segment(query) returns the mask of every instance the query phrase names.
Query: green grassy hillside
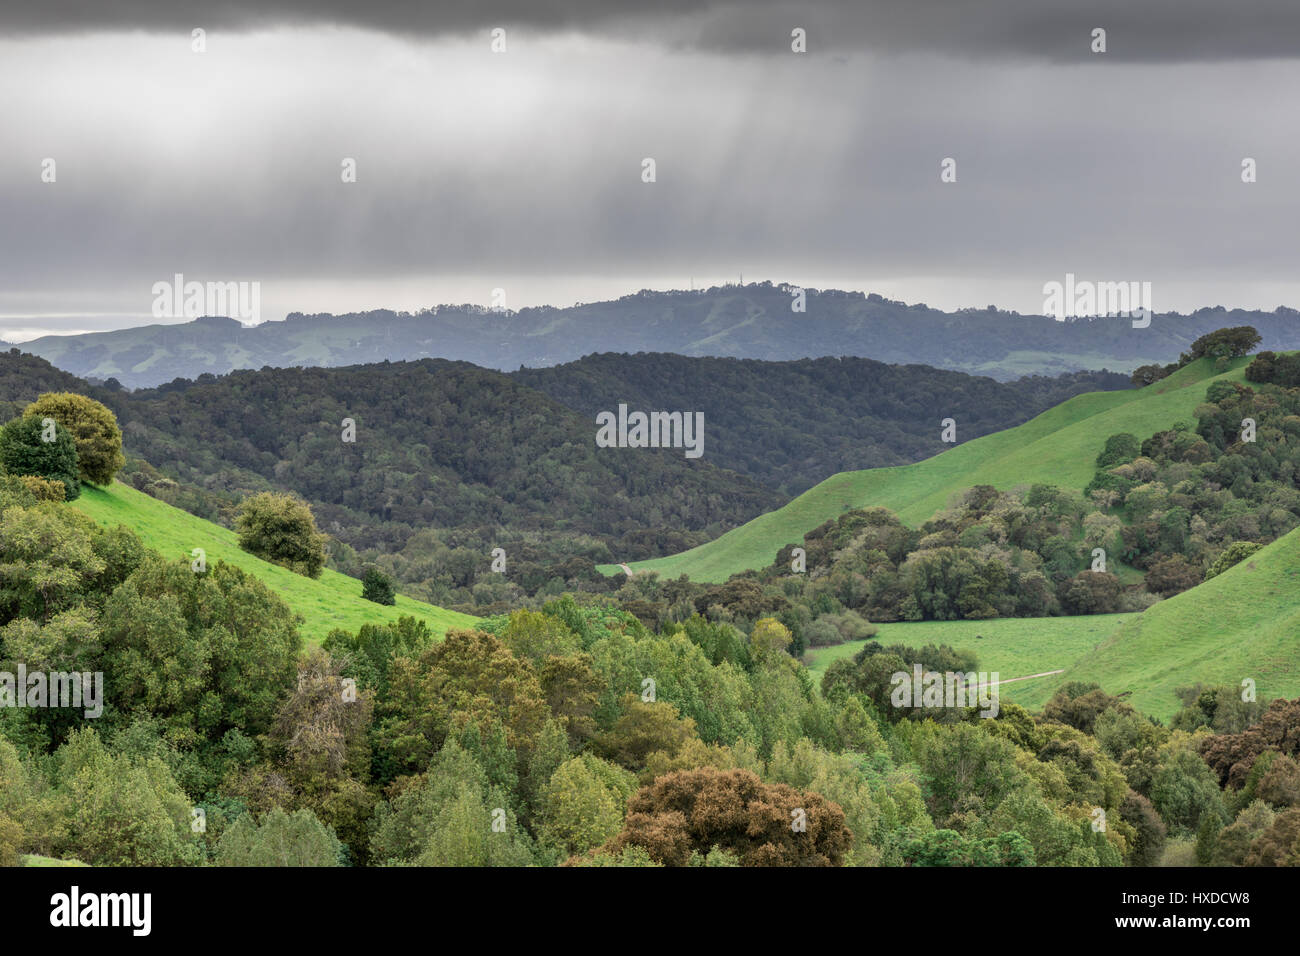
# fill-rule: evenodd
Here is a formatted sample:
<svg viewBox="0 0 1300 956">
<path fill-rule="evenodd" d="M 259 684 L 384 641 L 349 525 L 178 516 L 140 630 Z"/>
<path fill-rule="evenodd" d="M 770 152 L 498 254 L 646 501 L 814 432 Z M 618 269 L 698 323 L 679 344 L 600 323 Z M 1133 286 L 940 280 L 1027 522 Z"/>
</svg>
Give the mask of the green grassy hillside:
<svg viewBox="0 0 1300 956">
<path fill-rule="evenodd" d="M 1060 679 L 1098 682 L 1109 692 L 1131 691 L 1135 708 L 1165 718 L 1178 709 L 1173 690 L 1196 682 L 1239 685 L 1245 677 L 1255 680 L 1259 700 L 1300 695 L 1300 532 L 1298 528 L 1219 576 L 1155 605 L 1121 624 L 1105 642 L 1080 658 Z"/>
<path fill-rule="evenodd" d="M 356 631 L 362 624 L 394 621 L 403 614 L 424 620 L 439 635 L 449 628 L 469 626 L 477 619 L 398 595 L 395 607 L 384 606 L 362 599 L 360 581 L 327 569 L 315 581 L 241 551 L 234 532 L 204 520 L 117 482 L 106 490 L 83 485 L 82 495 L 71 504 L 104 526 L 125 525 L 136 533 L 146 545 L 170 559 L 185 557 L 188 561 L 193 548 L 203 548 L 210 566 L 220 560 L 239 567 L 259 578 L 303 618 L 300 631 L 309 642 L 317 643 L 335 627 Z"/>
<path fill-rule="evenodd" d="M 917 647 L 940 642 L 976 653 L 982 671 L 998 671 L 1003 679 L 1063 669 L 1064 673 L 1005 686 L 1006 698 L 1031 708 L 1039 708 L 1064 681 L 1077 680 L 1096 683 L 1111 693 L 1131 692 L 1131 704 L 1144 713 L 1168 720 L 1181 706 L 1173 691 L 1197 683 L 1239 685 L 1245 677 L 1255 680 L 1259 700 L 1300 695 L 1300 528 L 1220 575 L 1138 614 L 1095 616 L 883 624 L 876 641 Z M 833 660 L 854 655 L 864 641 L 811 651 L 805 661 L 818 679 Z"/>
<path fill-rule="evenodd" d="M 917 525 L 948 505 L 952 496 L 974 485 L 989 484 L 1004 490 L 1031 483 L 1046 483 L 1081 491 L 1093 477 L 1095 459 L 1109 435 L 1128 431 L 1142 438 L 1181 421 L 1192 422 L 1194 409 L 1202 402 L 1211 380 L 1243 381 L 1248 358 L 1234 359 L 1231 370 L 1214 376 L 1211 360 L 1202 358 L 1146 389 L 1085 394 L 1069 400 L 1022 425 L 961 444 L 931 458 L 910 465 L 840 473 L 824 481 L 776 511 L 765 514 L 704 545 L 674 556 L 631 563 L 634 571 L 657 571 L 668 578 L 684 574 L 695 580 L 717 582 L 744 570 L 769 566 L 781 546 L 802 541 L 803 534 L 850 508 L 883 506 L 897 513 L 906 523 Z M 616 566 L 603 566 L 605 573 L 618 573 Z"/>
</svg>

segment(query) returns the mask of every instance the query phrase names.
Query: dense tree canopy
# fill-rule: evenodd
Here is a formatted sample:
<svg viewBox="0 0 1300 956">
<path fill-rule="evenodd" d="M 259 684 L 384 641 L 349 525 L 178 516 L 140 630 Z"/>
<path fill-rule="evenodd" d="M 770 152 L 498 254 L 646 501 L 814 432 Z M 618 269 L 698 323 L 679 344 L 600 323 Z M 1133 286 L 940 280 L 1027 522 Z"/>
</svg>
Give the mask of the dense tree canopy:
<svg viewBox="0 0 1300 956">
<path fill-rule="evenodd" d="M 92 717 L 75 708 L 0 706 L 0 864 L 37 854 L 101 865 L 818 866 L 1017 866 L 1292 865 L 1300 860 L 1300 701 L 1253 701 L 1233 685 L 1180 687 L 1181 710 L 1167 723 L 1150 719 L 1110 684 L 1065 682 L 1038 712 L 1004 699 L 995 716 L 962 704 L 900 705 L 892 697 L 897 672 L 968 673 L 982 668 L 980 649 L 874 639 L 878 622 L 971 619 L 1138 607 L 1231 568 L 1300 522 L 1300 392 L 1258 382 L 1212 385 L 1193 423 L 1144 437 L 1118 434 L 1095 451 L 1097 476 L 1085 496 L 1042 484 L 1008 491 L 976 485 L 915 529 L 881 508 L 849 509 L 803 536 L 810 573 L 790 575 L 788 546 L 771 567 L 712 585 L 641 574 L 574 591 L 580 568 L 545 575 L 551 551 L 509 547 L 511 572 L 483 571 L 494 530 L 419 539 L 407 558 L 431 563 L 411 576 L 479 596 L 497 612 L 441 636 L 411 617 L 331 633 L 320 647 L 305 648 L 290 609 L 252 574 L 219 562 L 203 571 L 148 550 L 128 528 L 104 528 L 13 475 L 0 475 L 0 673 L 25 667 L 103 675 L 104 712 Z M 819 686 L 800 659 L 805 647 L 864 642 L 827 668 Z M 1260 441 L 1241 440 L 1241 418 L 1256 419 Z M 1090 566 L 1096 547 L 1108 554 L 1107 570 Z M 396 559 L 375 568 L 396 576 Z"/>
<path fill-rule="evenodd" d="M 70 432 L 76 444 L 81 480 L 98 485 L 108 485 L 125 462 L 122 450 L 122 435 L 113 412 L 100 403 L 83 395 L 70 392 L 42 394 L 23 411 L 26 416 L 51 417 Z"/>
<path fill-rule="evenodd" d="M 67 429 L 48 416 L 27 415 L 11 421 L 0 429 L 0 467 L 8 474 L 18 476 L 33 476 L 61 483 L 65 488 L 64 498 L 69 501 L 80 495 L 80 472 L 75 441 Z"/>
</svg>

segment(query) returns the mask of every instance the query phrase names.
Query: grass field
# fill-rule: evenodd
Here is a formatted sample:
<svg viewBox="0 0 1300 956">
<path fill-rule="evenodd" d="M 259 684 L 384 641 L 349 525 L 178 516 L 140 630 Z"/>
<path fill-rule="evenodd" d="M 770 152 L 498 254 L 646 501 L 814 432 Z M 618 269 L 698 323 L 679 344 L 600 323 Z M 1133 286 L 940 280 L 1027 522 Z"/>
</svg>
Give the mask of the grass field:
<svg viewBox="0 0 1300 956">
<path fill-rule="evenodd" d="M 1255 680 L 1259 700 L 1300 696 L 1300 532 L 1299 528 L 1224 573 L 1170 599 L 1161 602 L 1118 627 L 1108 640 L 1079 659 L 1063 678 L 1097 682 L 1110 692 L 1132 691 L 1132 703 L 1141 711 L 1163 717 L 1177 709 L 1174 689 L 1197 682 L 1240 685 L 1244 678 Z"/>
<path fill-rule="evenodd" d="M 1119 626 L 1139 616 L 1134 614 L 1071 617 L 1013 618 L 978 621 L 895 623 L 881 624 L 875 640 L 883 645 L 898 644 L 915 647 L 931 644 L 945 644 L 975 653 L 982 671 L 997 672 L 1002 680 L 1068 668 L 1108 639 Z M 1008 699 L 1032 708 L 1040 708 L 1066 674 L 1009 684 L 1001 692 Z M 805 658 L 805 663 L 818 681 L 832 661 L 855 655 L 866 641 L 855 641 L 812 651 Z"/>
<path fill-rule="evenodd" d="M 192 548 L 203 548 L 210 566 L 221 560 L 255 575 L 282 598 L 302 619 L 300 631 L 310 643 L 318 643 L 335 627 L 355 632 L 362 624 L 394 621 L 403 614 L 424 620 L 440 636 L 449 628 L 469 626 L 477 619 L 398 595 L 395 607 L 384 606 L 362 599 L 360 581 L 326 568 L 315 581 L 241 551 L 234 532 L 182 511 L 119 482 L 106 489 L 83 485 L 82 494 L 72 505 L 104 526 L 126 525 L 148 546 L 169 559 L 184 557 L 189 561 Z"/>
<path fill-rule="evenodd" d="M 1019 426 L 978 438 L 911 465 L 847 472 L 832 476 L 778 510 L 763 515 L 703 545 L 677 555 L 631 563 L 633 571 L 657 571 L 667 578 L 685 574 L 697 581 L 718 582 L 744 570 L 768 566 L 783 545 L 801 542 L 803 534 L 852 507 L 885 506 L 914 527 L 945 507 L 954 495 L 977 484 L 989 484 L 1004 490 L 1036 482 L 1082 491 L 1094 474 L 1094 460 L 1109 435 L 1127 431 L 1141 438 L 1181 421 L 1191 422 L 1211 380 L 1243 381 L 1248 358 L 1234 359 L 1231 370 L 1215 377 L 1210 359 L 1200 359 L 1147 389 L 1082 394 Z M 617 566 L 601 566 L 604 573 L 618 573 Z"/>
<path fill-rule="evenodd" d="M 1003 689 L 1007 699 L 1037 710 L 1064 681 L 1077 680 L 1100 684 L 1108 693 L 1130 692 L 1130 702 L 1142 712 L 1168 721 L 1180 706 L 1174 690 L 1197 683 L 1239 685 L 1246 677 L 1255 680 L 1259 700 L 1300 696 L 1300 532 L 1299 528 L 1219 576 L 1137 614 L 1094 616 L 882 624 L 875 641 L 916 647 L 935 642 L 976 653 L 982 671 L 998 671 L 1002 679 L 1064 669 L 1063 674 L 1012 684 Z M 811 651 L 804 660 L 818 680 L 833 660 L 854 655 L 864 641 Z"/>
</svg>

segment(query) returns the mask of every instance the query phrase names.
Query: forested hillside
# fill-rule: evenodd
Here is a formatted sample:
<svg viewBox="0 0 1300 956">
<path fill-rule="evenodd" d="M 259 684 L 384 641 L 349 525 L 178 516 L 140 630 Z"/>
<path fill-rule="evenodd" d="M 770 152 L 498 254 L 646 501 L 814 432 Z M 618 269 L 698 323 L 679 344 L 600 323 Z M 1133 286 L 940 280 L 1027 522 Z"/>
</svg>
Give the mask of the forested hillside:
<svg viewBox="0 0 1300 956">
<path fill-rule="evenodd" d="M 263 370 L 136 393 L 98 389 L 92 393 L 114 409 L 122 423 L 127 453 L 157 465 L 172 482 L 215 495 L 207 507 L 269 486 L 291 489 L 316 505 L 325 527 L 359 547 L 403 544 L 417 528 L 508 527 L 516 531 L 545 529 L 617 540 L 651 526 L 679 529 L 684 541 L 706 529 L 720 530 L 781 502 L 781 496 L 703 460 L 686 459 L 681 449 L 650 450 L 644 457 L 623 449 L 597 454 L 594 422 L 501 374 L 465 364 L 430 360 L 342 369 Z M 7 378 L 13 400 L 34 398 L 35 384 L 24 372 Z M 28 369 L 33 361 L 11 354 L 2 361 Z M 355 441 L 344 441 L 345 418 L 355 423 Z M 34 366 L 55 381 L 59 373 Z"/>
<path fill-rule="evenodd" d="M 943 646 L 868 645 L 827 669 L 818 684 L 788 653 L 791 633 L 771 616 L 737 624 L 695 615 L 653 630 L 613 604 L 560 598 L 436 637 L 413 618 L 332 631 L 317 649 L 306 649 L 290 607 L 255 575 L 221 562 L 201 572 L 147 550 L 129 528 L 101 528 L 62 502 L 38 501 L 19 478 L 0 478 L 0 557 L 8 571 L 0 608 L 0 666 L 82 670 L 104 679 L 88 708 L 0 708 L 0 864 L 73 860 L 100 866 L 1021 866 L 1282 865 L 1295 851 L 1298 701 L 1236 699 L 1233 686 L 1191 686 L 1170 726 L 1150 721 L 1118 694 L 1076 681 L 1061 687 L 1037 714 L 1004 699 L 996 708 L 897 706 L 887 676 L 919 667 L 976 671 L 984 665 L 974 653 Z"/>
<path fill-rule="evenodd" d="M 693 358 L 661 353 L 592 355 L 554 368 L 521 369 L 510 376 L 589 416 L 625 401 L 632 408 L 674 407 L 702 410 L 709 425 L 709 460 L 793 496 L 823 478 L 841 471 L 909 463 L 943 451 L 939 423 L 950 416 L 959 421 L 963 440 L 1006 429 L 1079 393 L 1129 388 L 1129 377 L 1115 373 L 1083 372 L 1055 377 L 1026 377 L 1010 383 L 917 365 L 891 365 L 863 358 L 821 358 L 778 363 L 735 359 Z"/>
<path fill-rule="evenodd" d="M 959 415 L 963 436 L 1002 428 L 1079 389 L 1125 385 L 1122 376 L 1090 373 L 1001 384 L 988 378 L 853 359 L 771 363 L 657 356 L 595 356 L 536 376 L 526 369 L 508 376 L 460 363 L 427 361 L 331 369 L 263 370 L 132 392 L 82 384 L 38 358 L 13 352 L 0 356 L 0 395 L 14 410 L 46 388 L 84 391 L 111 406 L 122 424 L 128 461 L 122 481 L 213 522 L 228 523 L 234 506 L 248 493 L 274 488 L 302 495 L 313 504 L 331 541 L 332 568 L 359 576 L 364 561 L 382 562 L 409 593 L 435 604 L 490 609 L 520 593 L 558 585 L 608 589 L 595 565 L 681 552 L 784 502 L 778 482 L 799 488 L 844 462 L 907 461 L 938 450 L 939 419 Z M 704 458 L 690 461 L 680 449 L 601 451 L 594 446 L 595 410 L 623 401 L 641 408 L 705 412 Z M 486 556 L 496 546 L 509 551 L 505 574 L 489 573 Z M 356 422 L 356 442 L 343 441 L 345 417 Z"/>
</svg>

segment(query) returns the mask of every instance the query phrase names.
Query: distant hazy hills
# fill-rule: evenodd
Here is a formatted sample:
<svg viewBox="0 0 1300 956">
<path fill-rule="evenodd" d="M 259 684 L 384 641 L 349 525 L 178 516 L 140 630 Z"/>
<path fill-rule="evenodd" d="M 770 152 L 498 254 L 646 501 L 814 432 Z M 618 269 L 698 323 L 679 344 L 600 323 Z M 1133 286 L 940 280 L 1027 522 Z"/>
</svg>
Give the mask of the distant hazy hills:
<svg viewBox="0 0 1300 956">
<path fill-rule="evenodd" d="M 1300 313 L 1283 307 L 1271 313 L 1213 308 L 1187 315 L 1157 314 L 1147 329 L 1135 329 L 1127 318 L 1076 319 L 1066 322 L 987 309 L 951 313 L 855 293 L 809 290 L 804 313 L 791 312 L 791 295 L 784 287 L 763 283 L 696 291 L 644 292 L 615 301 L 498 313 L 475 306 L 445 306 L 412 314 L 383 310 L 347 315 L 290 315 L 285 321 L 244 328 L 235 320 L 210 317 L 182 324 L 35 339 L 20 347 L 77 376 L 100 380 L 114 378 L 128 388 L 151 387 L 177 379 L 246 368 L 310 366 L 331 367 L 430 357 L 460 360 L 499 370 L 553 366 L 596 352 L 657 352 L 779 361 L 827 356 L 861 356 L 888 363 L 923 364 L 1010 380 L 1026 374 L 1054 375 L 1084 369 L 1127 371 L 1141 364 L 1170 362 L 1203 333 L 1228 325 L 1253 325 L 1264 336 L 1263 349 L 1300 349 Z"/>
</svg>

